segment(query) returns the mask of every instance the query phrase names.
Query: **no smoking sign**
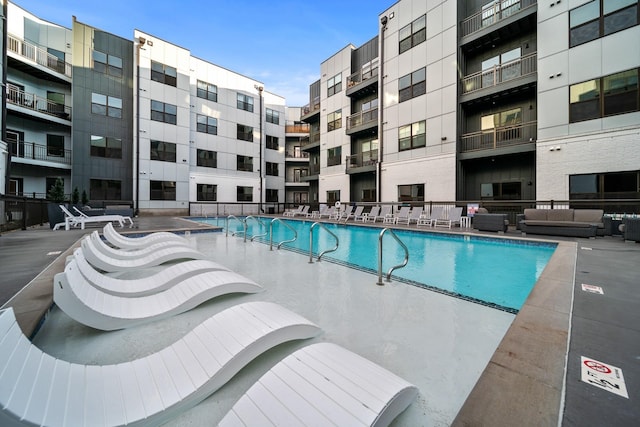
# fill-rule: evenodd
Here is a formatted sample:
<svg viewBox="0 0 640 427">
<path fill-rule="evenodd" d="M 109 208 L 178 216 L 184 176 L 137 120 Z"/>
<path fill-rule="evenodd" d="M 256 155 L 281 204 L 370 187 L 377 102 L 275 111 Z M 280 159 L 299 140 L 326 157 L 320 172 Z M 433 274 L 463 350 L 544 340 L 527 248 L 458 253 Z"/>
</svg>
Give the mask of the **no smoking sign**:
<svg viewBox="0 0 640 427">
<path fill-rule="evenodd" d="M 581 380 L 585 382 L 623 397 L 628 398 L 627 390 L 621 369 L 590 358 L 581 356 Z"/>
</svg>

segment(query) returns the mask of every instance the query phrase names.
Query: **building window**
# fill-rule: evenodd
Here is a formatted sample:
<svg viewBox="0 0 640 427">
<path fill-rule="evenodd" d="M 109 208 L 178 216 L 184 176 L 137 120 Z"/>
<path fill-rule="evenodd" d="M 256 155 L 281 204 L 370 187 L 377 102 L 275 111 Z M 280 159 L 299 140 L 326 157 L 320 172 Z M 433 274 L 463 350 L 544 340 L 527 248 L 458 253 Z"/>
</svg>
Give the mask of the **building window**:
<svg viewBox="0 0 640 427">
<path fill-rule="evenodd" d="M 522 138 L 522 108 L 515 108 L 509 110 L 487 115 L 481 117 L 481 128 L 483 135 L 483 144 L 486 143 L 492 144 L 503 141 L 517 140 Z"/>
<path fill-rule="evenodd" d="M 217 168 L 217 152 L 213 151 L 205 150 L 201 149 L 197 149 L 197 166 L 207 167 L 212 168 Z"/>
<path fill-rule="evenodd" d="M 269 135 L 266 135 L 266 148 L 269 149 L 275 150 L 279 150 L 279 146 L 278 137 L 273 136 Z"/>
<path fill-rule="evenodd" d="M 424 94 L 426 93 L 426 68 L 422 68 L 404 76 L 399 79 L 399 103 Z"/>
<path fill-rule="evenodd" d="M 520 76 L 521 74 L 521 63 L 517 61 L 521 56 L 521 48 L 518 47 L 482 61 L 482 87 L 490 87 L 502 82 L 505 82 Z"/>
<path fill-rule="evenodd" d="M 197 80 L 197 97 L 205 99 L 212 101 L 217 102 L 217 86 L 203 81 Z"/>
<path fill-rule="evenodd" d="M 326 196 L 327 204 L 333 206 L 336 202 L 340 201 L 340 190 L 330 190 L 326 192 Z"/>
<path fill-rule="evenodd" d="M 400 54 L 425 41 L 426 39 L 426 15 L 422 15 L 411 23 L 399 30 L 399 52 Z"/>
<path fill-rule="evenodd" d="M 58 157 L 65 157 L 64 146 L 64 135 L 57 135 L 47 134 L 47 156 Z"/>
<path fill-rule="evenodd" d="M 426 121 L 415 122 L 415 123 L 399 127 L 398 129 L 399 147 L 399 151 L 403 151 L 426 146 Z"/>
<path fill-rule="evenodd" d="M 92 200 L 121 200 L 121 181 L 114 180 L 90 179 L 90 185 L 89 198 Z"/>
<path fill-rule="evenodd" d="M 266 162 L 266 175 L 275 176 L 279 176 L 279 164 L 277 163 L 270 162 Z"/>
<path fill-rule="evenodd" d="M 197 201 L 217 201 L 217 185 L 209 184 L 197 184 Z"/>
<path fill-rule="evenodd" d="M 398 202 L 424 201 L 424 194 L 425 184 L 413 184 L 411 185 L 398 185 Z"/>
<path fill-rule="evenodd" d="M 176 68 L 157 62 L 151 60 L 151 80 L 171 86 L 176 87 L 177 85 L 177 72 Z"/>
<path fill-rule="evenodd" d="M 65 52 L 60 51 L 56 49 L 51 48 L 47 48 L 47 53 L 49 54 L 46 59 L 47 61 L 47 67 L 53 69 L 62 74 L 66 74 L 66 65 Z"/>
<path fill-rule="evenodd" d="M 213 135 L 217 135 L 217 120 L 216 118 L 198 114 L 197 117 L 197 132 L 212 134 Z"/>
<path fill-rule="evenodd" d="M 90 155 L 96 157 L 115 158 L 122 159 L 122 140 L 118 138 L 91 135 L 91 142 Z"/>
<path fill-rule="evenodd" d="M 342 84 L 341 73 L 338 73 L 338 74 L 327 80 L 327 96 L 329 97 L 341 91 Z"/>
<path fill-rule="evenodd" d="M 330 131 L 341 128 L 341 109 L 336 111 L 328 114 L 327 117 L 327 131 Z"/>
<path fill-rule="evenodd" d="M 375 188 L 373 189 L 363 189 L 362 192 L 362 197 L 361 201 L 364 202 L 376 202 L 376 190 Z"/>
<path fill-rule="evenodd" d="M 253 142 L 253 127 L 239 124 L 237 124 L 237 139 L 246 141 Z"/>
<path fill-rule="evenodd" d="M 237 201 L 240 202 L 252 202 L 253 200 L 253 187 L 241 186 L 237 186 Z"/>
<path fill-rule="evenodd" d="M 253 97 L 239 93 L 237 95 L 237 108 L 240 109 L 251 112 L 255 111 L 254 110 L 254 101 Z"/>
<path fill-rule="evenodd" d="M 271 202 L 276 203 L 279 201 L 278 198 L 278 190 L 276 189 L 266 189 L 265 200 L 267 202 Z"/>
<path fill-rule="evenodd" d="M 639 111 L 639 96 L 638 87 L 639 69 L 634 69 L 576 84 L 570 86 L 570 122 L 576 122 L 631 112 Z"/>
<path fill-rule="evenodd" d="M 248 156 L 238 155 L 237 156 L 237 170 L 240 171 L 253 172 L 253 158 Z"/>
<path fill-rule="evenodd" d="M 122 77 L 123 73 L 122 64 L 122 59 L 119 57 L 94 50 L 92 53 L 93 64 L 93 68 L 95 71 L 110 75 L 116 77 Z"/>
<path fill-rule="evenodd" d="M 327 149 L 327 166 L 341 165 L 341 146 L 338 147 Z"/>
<path fill-rule="evenodd" d="M 160 161 L 171 162 L 176 163 L 176 144 L 168 142 L 153 140 L 151 140 L 150 147 L 150 159 Z"/>
<path fill-rule="evenodd" d="M 151 120 L 162 122 L 174 125 L 177 123 L 177 107 L 174 105 L 153 100 L 151 100 Z"/>
<path fill-rule="evenodd" d="M 118 98 L 95 93 L 92 93 L 92 113 L 95 114 L 104 115 L 115 118 L 122 118 L 122 100 Z"/>
<path fill-rule="evenodd" d="M 266 122 L 271 123 L 278 125 L 279 123 L 279 111 L 273 110 L 269 108 L 266 108 Z"/>
<path fill-rule="evenodd" d="M 616 32 L 637 25 L 639 21 L 639 9 L 637 0 L 594 0 L 570 11 L 569 17 L 570 25 L 570 48 Z"/>
<path fill-rule="evenodd" d="M 150 200 L 169 200 L 176 201 L 176 185 L 175 181 L 155 181 L 151 180 L 150 183 Z"/>
<path fill-rule="evenodd" d="M 640 183 L 640 171 L 627 171 L 623 172 L 614 172 L 593 174 L 577 175 L 569 175 L 569 198 L 573 200 L 578 199 L 640 199 L 640 193 L 638 183 Z"/>
</svg>

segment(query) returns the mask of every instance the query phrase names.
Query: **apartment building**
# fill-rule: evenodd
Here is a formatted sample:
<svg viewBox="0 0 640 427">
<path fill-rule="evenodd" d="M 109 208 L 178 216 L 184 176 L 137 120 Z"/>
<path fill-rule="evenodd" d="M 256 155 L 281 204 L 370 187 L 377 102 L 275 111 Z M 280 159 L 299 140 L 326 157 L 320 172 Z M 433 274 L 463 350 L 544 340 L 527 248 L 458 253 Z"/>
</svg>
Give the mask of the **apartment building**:
<svg viewBox="0 0 640 427">
<path fill-rule="evenodd" d="M 347 201 L 508 200 L 556 200 L 610 198 L 640 198 L 640 154 L 636 147 L 640 134 L 640 103 L 638 92 L 640 21 L 638 1 L 609 2 L 604 0 L 557 2 L 542 5 L 534 0 L 503 0 L 437 1 L 401 0 L 380 14 L 379 35 L 359 48 L 349 45 L 321 64 L 321 80 L 310 85 L 310 102 L 301 118 L 311 126 L 308 152 L 319 156 L 320 170 L 309 178 L 318 183 L 318 202 Z"/>
</svg>

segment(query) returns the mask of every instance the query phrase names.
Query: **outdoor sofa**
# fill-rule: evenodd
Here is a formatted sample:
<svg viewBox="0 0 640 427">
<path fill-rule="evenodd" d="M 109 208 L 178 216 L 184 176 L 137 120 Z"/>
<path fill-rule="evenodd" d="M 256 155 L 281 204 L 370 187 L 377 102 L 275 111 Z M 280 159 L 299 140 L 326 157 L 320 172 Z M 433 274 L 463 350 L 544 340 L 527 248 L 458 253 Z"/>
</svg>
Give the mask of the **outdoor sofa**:
<svg viewBox="0 0 640 427">
<path fill-rule="evenodd" d="M 480 231 L 487 231 L 506 232 L 508 228 L 509 222 L 506 214 L 502 214 L 494 213 L 495 214 L 488 213 L 487 209 L 480 207 L 473 217 L 473 228 Z"/>
<path fill-rule="evenodd" d="M 595 237 L 596 235 L 603 236 L 605 233 L 605 229 L 603 215 L 603 210 L 595 209 L 525 209 L 523 214 L 517 215 L 517 226 L 523 233 L 553 235 L 572 237 Z"/>
</svg>

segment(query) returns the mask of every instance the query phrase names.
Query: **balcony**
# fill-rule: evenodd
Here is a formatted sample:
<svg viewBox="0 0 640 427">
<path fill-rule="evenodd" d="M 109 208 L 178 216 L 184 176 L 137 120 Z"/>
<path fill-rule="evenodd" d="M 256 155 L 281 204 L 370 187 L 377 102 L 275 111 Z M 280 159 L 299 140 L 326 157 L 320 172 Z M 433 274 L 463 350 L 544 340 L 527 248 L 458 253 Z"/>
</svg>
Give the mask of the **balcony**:
<svg viewBox="0 0 640 427">
<path fill-rule="evenodd" d="M 24 92 L 24 91 L 12 84 L 7 84 L 7 93 L 6 97 L 8 103 L 14 105 L 28 109 L 37 112 L 65 120 L 70 121 L 71 119 L 71 107 L 60 104 L 38 96 L 34 94 Z"/>
<path fill-rule="evenodd" d="M 506 20 L 518 14 L 522 11 L 536 11 L 537 0 L 499 0 L 486 6 L 482 10 L 467 18 L 461 22 L 461 33 L 462 37 L 469 36 L 482 30 L 489 29 Z"/>
<path fill-rule="evenodd" d="M 285 156 L 286 160 L 308 160 L 309 158 L 309 153 L 304 151 L 291 150 L 287 150 L 289 151 L 286 151 Z"/>
<path fill-rule="evenodd" d="M 289 124 L 285 125 L 285 133 L 290 134 L 308 134 L 310 130 L 310 125 L 306 123 L 298 123 L 296 124 Z"/>
<path fill-rule="evenodd" d="M 7 51 L 12 52 L 45 68 L 67 77 L 66 81 L 70 81 L 72 74 L 72 65 L 49 53 L 44 49 L 35 45 L 20 39 L 15 36 L 9 34 L 7 41 Z"/>
<path fill-rule="evenodd" d="M 378 72 L 379 68 L 377 66 L 367 71 L 361 70 L 347 77 L 347 87 L 346 96 L 361 95 L 377 92 Z"/>
<path fill-rule="evenodd" d="M 347 117 L 347 123 L 346 134 L 350 135 L 367 130 L 377 126 L 378 114 L 378 107 L 363 111 L 362 111 Z"/>
<path fill-rule="evenodd" d="M 301 141 L 301 148 L 304 150 L 310 150 L 314 148 L 316 148 L 320 146 L 320 133 L 318 132 L 316 133 L 311 133 L 309 136 L 308 140 L 304 141 Z"/>
<path fill-rule="evenodd" d="M 316 181 L 319 179 L 320 169 L 320 165 L 318 164 L 310 164 L 309 169 L 308 175 L 300 177 L 300 182 L 303 182 Z"/>
<path fill-rule="evenodd" d="M 71 150 L 33 143 L 34 142 L 16 141 L 8 141 L 11 149 L 12 162 L 17 158 L 36 161 L 52 163 L 60 165 L 71 166 Z"/>
<path fill-rule="evenodd" d="M 483 89 L 495 87 L 517 79 L 529 76 L 536 77 L 537 69 L 537 52 L 503 64 L 497 65 L 489 69 L 466 76 L 461 81 L 463 95 L 472 93 Z"/>
<path fill-rule="evenodd" d="M 378 150 L 372 150 L 370 151 L 364 152 L 351 155 L 346 157 L 346 173 L 350 174 L 357 173 L 375 171 L 377 163 L 378 157 Z"/>
<path fill-rule="evenodd" d="M 461 141 L 460 152 L 463 153 L 475 152 L 487 150 L 494 150 L 534 143 L 537 137 L 537 121 L 501 127 L 497 127 L 493 129 L 465 134 L 461 135 Z"/>
<path fill-rule="evenodd" d="M 320 101 L 319 97 L 308 104 L 302 107 L 301 115 L 300 120 L 303 121 L 310 121 L 309 119 L 318 114 L 317 120 L 310 120 L 315 121 L 319 120 L 320 105 Z"/>
</svg>

